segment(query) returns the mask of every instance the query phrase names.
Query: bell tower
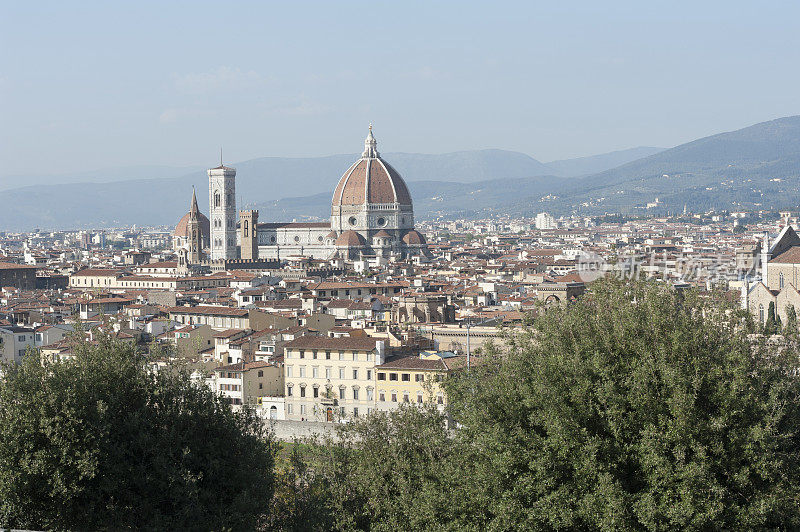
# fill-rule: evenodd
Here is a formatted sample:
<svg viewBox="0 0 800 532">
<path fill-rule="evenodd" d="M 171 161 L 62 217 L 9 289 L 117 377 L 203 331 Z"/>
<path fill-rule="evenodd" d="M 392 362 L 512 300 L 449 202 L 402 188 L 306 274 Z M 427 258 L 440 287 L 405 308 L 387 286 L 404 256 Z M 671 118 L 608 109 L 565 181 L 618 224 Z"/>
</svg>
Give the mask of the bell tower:
<svg viewBox="0 0 800 532">
<path fill-rule="evenodd" d="M 187 227 L 188 239 L 188 251 L 186 258 L 188 264 L 199 264 L 202 260 L 202 229 L 200 221 L 200 213 L 196 198 L 196 194 L 194 188 L 191 202 Z"/>
<path fill-rule="evenodd" d="M 208 170 L 209 182 L 210 219 L 211 231 L 211 260 L 230 259 L 237 258 L 236 234 L 235 169 L 224 165 L 221 158 L 219 166 Z"/>
</svg>

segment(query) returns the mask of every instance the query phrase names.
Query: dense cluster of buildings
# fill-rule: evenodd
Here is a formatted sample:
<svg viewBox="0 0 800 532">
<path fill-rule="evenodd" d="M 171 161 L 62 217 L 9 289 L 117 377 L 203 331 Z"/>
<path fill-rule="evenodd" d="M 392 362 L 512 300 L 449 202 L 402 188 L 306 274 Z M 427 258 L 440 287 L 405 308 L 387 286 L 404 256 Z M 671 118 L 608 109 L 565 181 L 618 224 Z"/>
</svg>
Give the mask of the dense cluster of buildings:
<svg viewBox="0 0 800 532">
<path fill-rule="evenodd" d="M 502 344 L 501 328 L 521 327 L 526 315 L 579 298 L 593 281 L 604 275 L 644 274 L 676 286 L 724 290 L 763 323 L 771 301 L 785 319 L 788 307 L 800 305 L 800 242 L 792 213 L 733 213 L 630 220 L 552 217 L 544 212 L 532 219 L 495 218 L 488 220 L 415 220 L 411 195 L 399 174 L 379 156 L 371 129 L 362 156 L 344 173 L 333 194 L 330 221 L 314 223 L 260 223 L 257 211 L 235 211 L 235 170 L 223 165 L 209 170 L 210 216 L 203 216 L 193 193 L 189 211 L 172 231 L 137 228 L 91 232 L 0 233 L 0 360 L 12 364 L 32 355 L 48 362 L 70 360 L 76 340 L 94 341 L 101 332 L 146 349 L 155 342 L 171 347 L 153 369 L 188 367 L 196 381 L 213 389 L 234 405 L 253 404 L 269 419 L 334 422 L 409 403 L 447 406 L 442 380 L 476 362 L 489 343 Z"/>
</svg>

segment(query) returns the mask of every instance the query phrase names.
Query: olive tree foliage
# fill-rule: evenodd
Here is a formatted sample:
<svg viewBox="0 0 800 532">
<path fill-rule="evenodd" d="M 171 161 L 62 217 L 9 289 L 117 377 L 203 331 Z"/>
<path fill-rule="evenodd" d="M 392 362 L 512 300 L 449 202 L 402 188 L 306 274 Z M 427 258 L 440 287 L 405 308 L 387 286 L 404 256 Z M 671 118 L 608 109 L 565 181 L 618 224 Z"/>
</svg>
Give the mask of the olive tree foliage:
<svg viewBox="0 0 800 532">
<path fill-rule="evenodd" d="M 748 338 L 743 315 L 719 298 L 702 298 L 694 292 L 680 293 L 658 282 L 609 280 L 594 283 L 590 292 L 575 304 L 537 315 L 529 331 L 512 339 L 507 352 L 448 383 L 452 416 L 463 425 L 456 435 L 470 482 L 480 487 L 475 506 L 476 517 L 498 530 L 570 528 L 605 529 L 752 529 L 768 527 L 800 528 L 800 408 L 796 350 L 774 352 Z"/>
<path fill-rule="evenodd" d="M 538 312 L 524 332 L 509 337 L 505 348 L 490 349 L 470 368 L 445 380 L 452 431 L 446 428 L 444 415 L 433 408 L 404 407 L 395 412 L 374 415 L 347 425 L 340 440 L 326 445 L 328 456 L 315 467 L 326 486 L 325 509 L 331 520 L 327 527 L 344 530 L 529 530 L 797 529 L 800 525 L 800 387 L 796 376 L 798 353 L 792 343 L 782 351 L 748 337 L 747 317 L 721 299 L 676 291 L 658 282 L 599 280 L 578 302 Z"/>
<path fill-rule="evenodd" d="M 186 372 L 152 372 L 133 346 L 102 337 L 94 344 L 77 344 L 75 360 L 44 365 L 31 353 L 20 365 L 4 367 L 0 385 L 0 527 L 67 530 L 130 529 L 253 529 L 265 516 L 273 488 L 274 444 L 258 418 L 247 410 L 237 413 L 205 387 L 194 385 Z"/>
</svg>

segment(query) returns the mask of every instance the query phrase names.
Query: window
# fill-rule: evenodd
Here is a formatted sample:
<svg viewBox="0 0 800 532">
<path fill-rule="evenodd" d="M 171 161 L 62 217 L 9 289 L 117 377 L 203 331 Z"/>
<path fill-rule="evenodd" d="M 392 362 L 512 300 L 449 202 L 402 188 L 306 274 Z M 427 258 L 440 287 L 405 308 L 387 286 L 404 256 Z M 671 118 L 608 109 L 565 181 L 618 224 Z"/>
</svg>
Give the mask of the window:
<svg viewBox="0 0 800 532">
<path fill-rule="evenodd" d="M 393 402 L 397 402 L 397 396 L 396 392 L 393 392 L 391 395 L 391 401 Z"/>
<path fill-rule="evenodd" d="M 299 371 L 300 369 L 300 377 L 303 378 L 306 376 L 305 367 L 306 366 L 300 366 Z"/>
<path fill-rule="evenodd" d="M 339 368 L 339 379 L 345 379 L 345 368 Z"/>
<path fill-rule="evenodd" d="M 339 392 L 339 399 L 344 400 L 345 398 L 345 389 L 344 387 L 340 387 Z"/>
<path fill-rule="evenodd" d="M 221 203 L 221 196 L 219 192 L 220 191 L 216 191 L 214 195 L 214 205 L 215 207 L 219 207 Z"/>
<path fill-rule="evenodd" d="M 424 380 L 424 375 L 422 374 L 415 374 L 415 382 L 423 382 Z"/>
<path fill-rule="evenodd" d="M 26 338 L 25 337 L 24 335 L 20 335 L 19 337 L 18 335 L 18 341 L 20 342 L 24 342 Z"/>
<path fill-rule="evenodd" d="M 763 304 L 759 304 L 759 320 L 761 323 L 765 323 L 764 308 Z"/>
<path fill-rule="evenodd" d="M 312 377 L 314 378 L 318 378 L 318 367 L 313 367 L 312 370 Z"/>
<path fill-rule="evenodd" d="M 386 374 L 382 372 L 378 372 L 377 376 L 377 380 L 382 381 L 386 380 Z"/>
<path fill-rule="evenodd" d="M 404 392 L 403 397 L 403 402 L 407 403 L 411 402 L 409 400 L 409 394 L 408 392 Z"/>
<path fill-rule="evenodd" d="M 305 386 L 301 386 L 300 389 L 300 397 L 305 397 L 306 395 L 306 388 Z"/>
<path fill-rule="evenodd" d="M 313 397 L 315 398 L 319 397 L 319 388 L 315 386 L 313 389 Z"/>
<path fill-rule="evenodd" d="M 442 405 L 443 403 L 443 395 L 441 392 L 437 394 L 437 403 L 438 405 Z"/>
<path fill-rule="evenodd" d="M 353 409 L 353 414 L 354 416 L 358 416 L 358 409 L 357 407 Z"/>
<path fill-rule="evenodd" d="M 352 370 L 353 374 L 353 379 L 356 380 L 358 379 L 358 370 L 359 369 L 355 368 Z"/>
<path fill-rule="evenodd" d="M 354 387 L 353 390 L 353 400 L 358 400 L 359 398 L 359 389 Z"/>
<path fill-rule="evenodd" d="M 292 397 L 293 395 L 293 387 L 292 385 L 288 385 L 287 388 L 287 395 L 288 397 Z"/>
<path fill-rule="evenodd" d="M 418 392 L 417 397 L 417 403 L 423 403 L 423 394 L 420 392 Z"/>
<path fill-rule="evenodd" d="M 370 369 L 366 370 L 366 378 L 367 380 L 371 380 L 372 378 L 372 370 L 368 370 Z"/>
<path fill-rule="evenodd" d="M 379 401 L 384 402 L 385 400 L 385 396 L 384 392 L 379 392 Z"/>
<path fill-rule="evenodd" d="M 300 411 L 301 415 L 305 415 L 306 412 L 305 405 L 300 405 Z"/>
<path fill-rule="evenodd" d="M 346 358 L 344 358 L 344 353 L 343 351 L 339 351 L 339 360 L 342 361 Z"/>
<path fill-rule="evenodd" d="M 305 353 L 302 349 L 299 353 L 299 358 L 303 359 L 305 354 Z"/>
<path fill-rule="evenodd" d="M 341 407 L 340 409 L 340 413 L 341 417 L 345 417 L 346 413 L 345 407 Z"/>
<path fill-rule="evenodd" d="M 287 404 L 287 413 L 289 414 L 293 414 L 293 405 L 291 404 Z"/>
<path fill-rule="evenodd" d="M 315 349 L 312 353 L 312 357 L 313 359 L 317 359 L 317 355 L 318 353 Z"/>
<path fill-rule="evenodd" d="M 410 380 L 410 374 L 405 373 L 401 375 L 402 379 L 400 379 L 404 382 L 409 382 Z"/>
<path fill-rule="evenodd" d="M 263 383 L 259 383 L 259 389 L 263 389 Z"/>
<path fill-rule="evenodd" d="M 293 366 L 286 366 L 286 376 L 289 378 L 293 377 Z"/>
<path fill-rule="evenodd" d="M 330 360 L 331 356 L 331 352 L 330 351 L 326 351 L 325 354 L 325 358 L 326 360 Z"/>
<path fill-rule="evenodd" d="M 263 370 L 259 370 L 258 372 L 258 376 L 259 378 L 263 377 Z"/>
<path fill-rule="evenodd" d="M 374 391 L 370 388 L 368 388 L 367 391 L 367 400 L 369 401 L 373 401 L 374 399 Z"/>
<path fill-rule="evenodd" d="M 326 367 L 325 372 L 325 377 L 326 379 L 330 379 L 332 374 L 332 370 L 330 367 Z"/>
<path fill-rule="evenodd" d="M 784 288 L 784 274 L 781 272 L 779 275 L 779 288 Z"/>
<path fill-rule="evenodd" d="M 390 373 L 389 376 L 389 380 L 392 381 L 397 381 L 398 379 L 398 374 L 396 373 Z"/>
</svg>

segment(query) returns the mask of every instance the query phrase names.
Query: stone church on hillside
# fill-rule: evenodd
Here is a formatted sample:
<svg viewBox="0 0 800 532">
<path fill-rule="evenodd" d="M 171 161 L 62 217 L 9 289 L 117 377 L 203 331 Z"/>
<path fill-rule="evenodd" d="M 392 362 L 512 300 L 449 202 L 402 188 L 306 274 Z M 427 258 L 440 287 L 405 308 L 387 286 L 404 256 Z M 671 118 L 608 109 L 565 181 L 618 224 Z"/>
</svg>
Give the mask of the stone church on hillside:
<svg viewBox="0 0 800 532">
<path fill-rule="evenodd" d="M 413 202 L 407 186 L 400 174 L 380 156 L 370 125 L 362 155 L 344 173 L 334 190 L 331 205 L 331 217 L 329 222 L 262 223 L 256 210 L 236 211 L 235 169 L 222 165 L 208 170 L 209 184 L 210 216 L 206 218 L 198 212 L 190 217 L 191 211 L 179 222 L 174 238 L 176 250 L 185 249 L 188 258 L 201 255 L 189 249 L 192 241 L 188 228 L 190 218 L 196 219 L 202 231 L 201 240 L 208 242 L 211 262 L 234 259 L 253 260 L 278 259 L 290 256 L 302 256 L 320 259 L 335 259 L 355 260 L 373 258 L 392 260 L 426 256 L 428 252 L 425 239 L 414 227 Z"/>
</svg>

